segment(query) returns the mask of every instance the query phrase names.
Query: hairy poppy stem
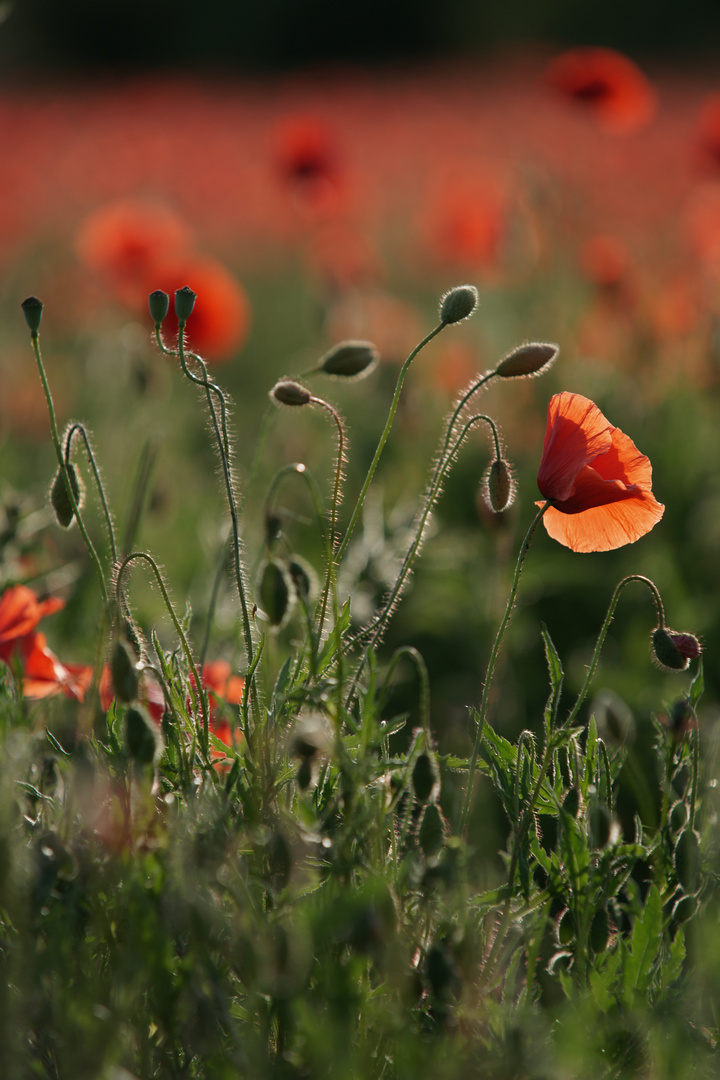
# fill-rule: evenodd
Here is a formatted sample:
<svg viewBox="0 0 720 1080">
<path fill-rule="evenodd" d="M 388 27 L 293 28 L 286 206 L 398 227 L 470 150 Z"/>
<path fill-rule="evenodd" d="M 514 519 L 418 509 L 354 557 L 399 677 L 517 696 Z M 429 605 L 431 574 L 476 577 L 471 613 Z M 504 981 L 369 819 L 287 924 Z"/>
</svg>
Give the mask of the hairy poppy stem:
<svg viewBox="0 0 720 1080">
<path fill-rule="evenodd" d="M 79 432 L 82 438 L 95 480 L 107 527 L 113 565 L 117 560 L 117 551 L 113 524 L 103 485 L 87 432 L 83 424 L 76 422 L 71 425 L 65 436 L 65 459 L 66 465 L 70 465 L 70 458 L 73 436 Z"/>
<path fill-rule="evenodd" d="M 665 618 L 663 602 L 657 587 L 650 579 L 642 575 L 629 575 L 620 581 L 615 589 L 596 643 L 592 658 L 582 687 L 575 703 L 563 726 L 568 727 L 573 723 L 587 695 L 590 686 L 596 672 L 603 646 L 622 592 L 626 586 L 631 582 L 637 581 L 647 586 L 653 597 L 657 612 L 659 627 L 665 627 Z"/>
<path fill-rule="evenodd" d="M 521 546 L 506 607 L 492 647 L 487 667 L 479 713 L 475 740 L 469 768 L 465 800 L 461 820 L 462 832 L 466 830 L 472 800 L 474 776 L 486 718 L 491 684 L 500 648 L 514 605 L 525 558 L 535 531 L 543 515 L 549 506 L 550 502 L 545 502 L 537 512 L 530 525 Z"/>
<path fill-rule="evenodd" d="M 40 349 L 38 332 L 34 330 L 31 334 L 31 340 L 48 408 L 52 437 L 59 465 L 77 524 L 89 554 L 95 566 L 106 610 L 109 602 L 108 591 L 100 559 L 90 538 L 81 515 L 80 507 L 74 493 L 64 452 L 58 430 L 53 400 Z"/>
<path fill-rule="evenodd" d="M 152 570 L 161 592 L 168 612 L 172 620 L 183 648 L 188 666 L 191 670 L 195 681 L 194 695 L 199 701 L 202 718 L 205 749 L 207 749 L 209 732 L 209 711 L 207 694 L 203 687 L 201 677 L 185 633 L 172 603 L 160 569 L 154 558 L 146 552 L 136 551 L 126 556 L 118 567 L 116 575 L 116 601 L 120 609 L 122 593 L 122 579 L 129 566 L 137 560 L 141 559 L 148 563 Z"/>
<path fill-rule="evenodd" d="M 394 394 L 385 426 L 376 449 L 375 453 L 353 511 L 350 522 L 336 553 L 336 561 L 339 563 L 349 543 L 361 512 L 366 496 L 394 421 L 403 385 L 411 363 L 422 349 L 449 324 L 441 321 L 412 351 L 405 361 L 399 373 Z"/>
</svg>

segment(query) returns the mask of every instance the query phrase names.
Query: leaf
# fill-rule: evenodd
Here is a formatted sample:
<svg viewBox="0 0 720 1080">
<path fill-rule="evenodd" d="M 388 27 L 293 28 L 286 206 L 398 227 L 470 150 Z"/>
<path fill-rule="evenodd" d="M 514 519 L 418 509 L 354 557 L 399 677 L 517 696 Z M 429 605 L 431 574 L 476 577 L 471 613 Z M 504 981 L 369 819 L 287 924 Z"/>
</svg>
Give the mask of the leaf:
<svg viewBox="0 0 720 1080">
<path fill-rule="evenodd" d="M 541 628 L 551 688 L 551 692 L 544 710 L 544 723 L 547 740 L 555 724 L 559 700 L 561 695 L 564 676 L 561 660 L 553 643 L 546 625 L 542 623 Z"/>
<path fill-rule="evenodd" d="M 653 884 L 647 894 L 642 914 L 636 918 L 628 944 L 629 950 L 623 975 L 623 996 L 625 1004 L 629 1006 L 633 1004 L 637 997 L 646 995 L 652 983 L 656 963 L 662 944 L 662 904 L 658 888 Z"/>
<path fill-rule="evenodd" d="M 591 992 L 595 1002 L 602 1012 L 608 1012 L 617 1000 L 613 990 L 617 977 L 618 971 L 623 954 L 620 948 L 616 948 L 612 952 L 597 959 L 594 966 L 589 973 L 589 980 Z"/>
<path fill-rule="evenodd" d="M 336 624 L 329 635 L 321 652 L 318 657 L 317 668 L 318 674 L 324 671 L 332 662 L 342 643 L 342 639 L 350 624 L 351 613 L 350 608 L 350 598 L 348 598 L 343 607 Z"/>
<path fill-rule="evenodd" d="M 697 672 L 690 686 L 689 695 L 689 700 L 693 709 L 696 708 L 704 691 L 704 682 L 702 656 L 699 658 Z"/>
<path fill-rule="evenodd" d="M 671 946 L 668 958 L 663 963 L 660 974 L 660 979 L 662 988 L 666 989 L 672 986 L 673 984 L 681 975 L 686 955 L 686 951 L 683 928 L 679 926 Z"/>
</svg>

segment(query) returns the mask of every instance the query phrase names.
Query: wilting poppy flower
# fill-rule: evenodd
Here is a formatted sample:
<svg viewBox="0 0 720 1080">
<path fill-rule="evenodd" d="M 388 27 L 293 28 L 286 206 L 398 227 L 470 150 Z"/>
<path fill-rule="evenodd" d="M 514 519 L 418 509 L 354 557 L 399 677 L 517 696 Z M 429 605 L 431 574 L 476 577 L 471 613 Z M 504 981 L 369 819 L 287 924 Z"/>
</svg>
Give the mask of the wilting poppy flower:
<svg viewBox="0 0 720 1080">
<path fill-rule="evenodd" d="M 198 296 L 186 329 L 186 345 L 210 361 L 225 361 L 244 344 L 250 328 L 250 308 L 245 292 L 236 278 L 218 260 L 203 256 L 186 255 L 153 264 L 148 270 L 142 292 L 142 305 L 146 306 L 148 293 L 160 288 L 172 297 L 177 289 L 189 286 Z M 168 334 L 177 333 L 177 320 L 172 308 L 163 326 Z"/>
<path fill-rule="evenodd" d="M 652 118 L 656 107 L 656 96 L 652 86 L 636 65 L 625 56 L 610 49 L 588 47 L 570 50 L 556 57 L 546 68 L 545 77 L 550 86 L 569 99 L 585 107 L 605 130 L 621 133 L 638 130 Z"/>
<path fill-rule="evenodd" d="M 592 401 L 578 394 L 564 392 L 554 396 L 549 403 L 547 427 L 537 481 L 541 494 L 551 504 L 542 518 L 547 531 L 552 538 L 578 552 L 591 552 L 612 550 L 634 541 L 649 532 L 662 516 L 665 507 L 656 501 L 651 490 L 652 469 L 649 459 L 639 452 L 629 437 L 608 422 L 600 410 Z"/>
</svg>

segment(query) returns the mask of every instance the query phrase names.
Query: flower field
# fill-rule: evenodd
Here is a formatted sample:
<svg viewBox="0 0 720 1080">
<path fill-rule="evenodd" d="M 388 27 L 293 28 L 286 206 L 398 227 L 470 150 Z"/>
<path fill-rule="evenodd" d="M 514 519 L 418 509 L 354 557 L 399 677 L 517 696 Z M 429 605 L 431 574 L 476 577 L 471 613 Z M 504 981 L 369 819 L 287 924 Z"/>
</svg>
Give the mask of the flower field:
<svg viewBox="0 0 720 1080">
<path fill-rule="evenodd" d="M 718 778 L 720 603 L 720 88 L 712 72 L 641 68 L 608 48 L 372 71 L 347 67 L 255 80 L 150 75 L 0 87 L 0 745 L 0 1075 L 19 1078 L 280 1077 L 710 1077 L 718 1074 Z"/>
</svg>

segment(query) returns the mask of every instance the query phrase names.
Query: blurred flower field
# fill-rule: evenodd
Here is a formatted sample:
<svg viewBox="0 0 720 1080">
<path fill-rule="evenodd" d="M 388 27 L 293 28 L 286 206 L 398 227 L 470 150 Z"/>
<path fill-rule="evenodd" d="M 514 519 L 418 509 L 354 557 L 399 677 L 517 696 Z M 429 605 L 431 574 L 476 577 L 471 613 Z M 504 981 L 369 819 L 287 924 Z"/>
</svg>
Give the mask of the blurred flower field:
<svg viewBox="0 0 720 1080">
<path fill-rule="evenodd" d="M 712 1075 L 718 1032 L 711 961 L 700 962 L 699 931 L 678 929 L 701 908 L 711 958 L 720 946 L 715 920 L 720 619 L 720 84 L 712 72 L 641 68 L 609 49 L 577 49 L 555 57 L 531 49 L 488 60 L 374 72 L 346 67 L 254 81 L 151 76 L 9 85 L 0 88 L 0 657 L 8 669 L 0 704 L 9 776 L 27 764 L 25 820 L 41 839 L 32 873 L 15 839 L 0 847 L 51 920 L 68 897 L 70 933 L 108 947 L 87 986 L 78 975 L 77 1017 L 64 1007 L 48 1019 L 17 959 L 7 990 L 38 1008 L 29 1037 L 39 1072 L 23 1073 L 17 1044 L 8 1076 L 156 1076 L 313 1076 L 432 1075 L 445 1053 L 434 1041 L 425 1061 L 411 1034 L 455 1040 L 450 1077 L 484 1075 L 466 1048 L 483 1046 L 492 1077 L 572 1077 L 606 1059 L 610 1076 Z M 50 435 L 43 360 L 66 456 L 82 463 L 72 499 Z M 437 298 L 464 281 L 478 288 L 478 307 L 445 319 Z M 152 989 L 114 952 L 122 943 L 150 959 Z M 111 569 L 103 581 L 80 528 L 58 529 L 78 516 L 84 486 L 83 525 Z M 88 1033 L 88 1055 L 73 1060 L 62 1032 Z M 107 758 L 92 787 L 79 778 L 99 746 Z M 591 1027 L 602 1012 L 596 1047 L 580 1046 L 571 1026 Z M 16 910 L 21 888 L 0 883 L 0 913 Z M 82 436 L 109 501 L 107 510 L 79 447 Z M 206 418 L 178 369 L 206 391 Z M 108 921 L 81 895 L 110 896 Z M 337 998 L 337 1024 L 323 1044 L 327 1006 Z M 70 962 L 55 938 L 52 979 Z M 105 1057 L 93 1015 L 113 1029 Z M 348 355 L 367 379 L 342 378 Z M 105 997 L 107 971 L 118 971 L 118 991 Z M 699 973 L 676 991 L 683 962 Z M 30 742 L 11 741 L 18 716 Z M 653 970 L 638 967 L 648 937 Z M 597 499 L 597 474 L 616 491 Z M 389 407 L 393 439 L 380 437 Z M 410 370 L 405 358 L 428 336 Z M 197 896 L 182 877 L 198 872 Z M 0 824 L 15 821 L 5 799 Z"/>
</svg>

